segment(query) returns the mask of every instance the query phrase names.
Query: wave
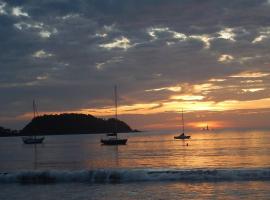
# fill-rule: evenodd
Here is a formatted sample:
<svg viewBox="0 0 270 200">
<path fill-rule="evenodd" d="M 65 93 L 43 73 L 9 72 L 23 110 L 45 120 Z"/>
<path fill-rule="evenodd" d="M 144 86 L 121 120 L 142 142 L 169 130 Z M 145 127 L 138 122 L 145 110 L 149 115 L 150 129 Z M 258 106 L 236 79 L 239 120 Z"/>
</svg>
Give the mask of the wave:
<svg viewBox="0 0 270 200">
<path fill-rule="evenodd" d="M 0 173 L 0 183 L 26 183 L 35 184 L 68 182 L 95 183 L 120 183 L 131 182 L 154 181 L 169 181 L 190 182 L 194 181 L 201 182 L 235 181 L 270 181 L 270 169 L 213 169 L 209 170 L 205 169 L 192 169 L 188 170 L 180 169 L 114 169 L 99 169 L 97 170 L 67 171 L 56 171 L 52 170 L 42 171 L 24 171 L 14 172 Z"/>
</svg>

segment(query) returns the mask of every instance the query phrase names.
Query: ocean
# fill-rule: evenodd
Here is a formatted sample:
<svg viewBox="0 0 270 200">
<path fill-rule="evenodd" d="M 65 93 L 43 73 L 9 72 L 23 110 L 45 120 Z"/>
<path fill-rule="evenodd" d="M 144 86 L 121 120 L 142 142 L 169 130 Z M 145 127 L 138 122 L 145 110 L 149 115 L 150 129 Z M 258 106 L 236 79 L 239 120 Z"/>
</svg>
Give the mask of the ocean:
<svg viewBox="0 0 270 200">
<path fill-rule="evenodd" d="M 38 199 L 42 200 L 59 199 L 117 199 L 121 200 L 140 199 L 270 199 L 270 134 L 266 131 L 226 131 L 221 132 L 215 131 L 208 131 L 190 132 L 191 139 L 186 141 L 174 140 L 173 136 L 180 134 L 172 131 L 155 131 L 138 133 L 118 134 L 129 139 L 126 146 L 108 146 L 100 145 L 100 140 L 103 135 L 98 134 L 90 135 L 68 135 L 46 136 L 44 144 L 34 145 L 24 145 L 20 137 L 0 138 L 0 200 L 19 199 Z"/>
</svg>

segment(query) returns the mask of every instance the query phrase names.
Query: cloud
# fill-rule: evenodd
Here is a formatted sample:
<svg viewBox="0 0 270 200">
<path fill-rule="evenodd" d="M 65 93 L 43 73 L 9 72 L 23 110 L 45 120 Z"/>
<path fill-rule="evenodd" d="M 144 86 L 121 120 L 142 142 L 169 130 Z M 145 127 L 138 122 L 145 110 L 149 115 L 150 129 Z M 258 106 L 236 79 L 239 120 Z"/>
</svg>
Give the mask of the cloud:
<svg viewBox="0 0 270 200">
<path fill-rule="evenodd" d="M 201 40 L 205 45 L 205 48 L 208 49 L 209 49 L 211 45 L 210 41 L 215 38 L 208 36 L 210 35 L 204 34 L 202 35 L 191 35 L 190 38 Z"/>
<path fill-rule="evenodd" d="M 17 22 L 19 23 L 15 23 L 14 26 L 16 28 L 20 30 L 29 29 L 41 29 L 45 26 L 43 25 L 45 24 L 36 22 L 31 23 L 23 22 Z"/>
<path fill-rule="evenodd" d="M 265 88 L 248 88 L 246 89 L 242 89 L 243 92 L 253 92 L 251 93 L 261 91 L 265 90 Z"/>
<path fill-rule="evenodd" d="M 211 82 L 223 82 L 227 80 L 225 79 L 220 79 L 212 78 L 208 80 Z"/>
<path fill-rule="evenodd" d="M 252 72 L 244 71 L 246 72 L 237 73 L 239 74 L 232 75 L 229 77 L 240 78 L 258 78 L 265 77 L 270 75 L 269 73 L 261 72 Z"/>
<path fill-rule="evenodd" d="M 234 57 L 231 55 L 224 54 L 220 56 L 218 60 L 219 62 L 228 63 L 229 63 L 234 60 Z"/>
<path fill-rule="evenodd" d="M 193 39 L 201 41 L 204 43 L 206 49 L 209 49 L 211 44 L 210 43 L 211 40 L 215 38 L 210 36 L 206 34 L 198 35 L 189 35 L 179 32 L 172 30 L 168 27 L 152 27 L 147 29 L 147 33 L 155 40 L 159 39 L 165 36 L 166 39 L 169 40 L 177 40 L 176 41 L 169 41 L 166 42 L 168 46 L 175 44 L 176 42 L 177 41 L 187 41 L 189 39 Z M 168 34 L 167 36 L 165 35 Z"/>
<path fill-rule="evenodd" d="M 58 33 L 57 29 L 53 28 L 55 29 L 50 30 L 52 31 L 45 30 L 41 30 L 39 33 L 39 35 L 43 38 L 49 38 L 53 35 Z"/>
<path fill-rule="evenodd" d="M 110 50 L 116 48 L 122 49 L 126 50 L 132 47 L 133 46 L 135 45 L 132 45 L 129 39 L 123 36 L 121 37 L 113 40 L 115 41 L 108 43 L 104 44 L 100 44 L 99 46 L 108 50 Z"/>
<path fill-rule="evenodd" d="M 40 75 L 42 76 L 37 76 L 36 79 L 39 80 L 44 80 L 48 79 L 48 75 Z"/>
<path fill-rule="evenodd" d="M 270 104 L 270 98 L 264 98 L 266 99 L 254 100 L 244 101 L 232 100 L 228 100 L 220 102 L 208 101 L 196 101 L 196 100 L 191 103 L 189 101 L 185 101 L 181 102 L 181 106 L 186 112 L 209 111 L 213 111 L 217 112 L 220 111 L 225 112 L 223 111 L 241 110 L 258 109 L 269 108 Z M 126 106 L 119 106 L 119 114 L 145 114 L 146 110 L 148 111 L 148 114 L 162 113 L 167 112 L 177 112 L 179 109 L 179 101 L 164 102 L 161 107 L 160 104 L 155 103 L 143 104 L 134 104 Z M 100 109 L 104 115 L 113 115 L 114 111 L 113 107 L 108 108 L 100 108 Z M 93 113 L 98 114 L 100 111 L 89 109 L 85 110 L 81 110 L 80 113 Z M 155 107 L 155 109 L 151 108 Z"/>
<path fill-rule="evenodd" d="M 48 31 L 43 31 L 39 32 L 39 33 L 42 38 L 49 38 L 51 35 L 52 34 Z"/>
<path fill-rule="evenodd" d="M 62 20 L 68 20 L 73 19 L 81 16 L 78 14 L 74 14 L 70 13 L 72 14 L 68 14 L 61 17 Z"/>
<path fill-rule="evenodd" d="M 183 89 L 182 88 L 181 86 L 173 86 L 169 87 L 165 87 L 152 89 L 144 90 L 147 92 L 152 92 L 166 90 L 174 92 L 179 92 Z"/>
<path fill-rule="evenodd" d="M 199 95 L 191 95 L 185 94 L 187 95 L 174 95 L 170 97 L 170 99 L 174 100 L 178 100 L 191 101 L 198 100 L 202 100 L 206 97 Z"/>
<path fill-rule="evenodd" d="M 257 37 L 251 42 L 253 43 L 257 43 L 262 41 L 268 37 L 265 35 L 261 35 Z"/>
<path fill-rule="evenodd" d="M 96 63 L 95 67 L 96 67 L 97 70 L 101 70 L 105 68 L 105 67 L 110 65 L 114 63 L 118 63 L 122 61 L 123 57 L 114 57 L 110 59 L 105 61 L 106 62 L 100 62 Z"/>
<path fill-rule="evenodd" d="M 106 38 L 108 35 L 109 34 L 103 33 L 97 33 L 96 32 L 95 37 Z"/>
<path fill-rule="evenodd" d="M 102 62 L 100 63 L 96 63 L 96 68 L 99 70 L 101 70 L 106 63 L 107 62 Z"/>
<path fill-rule="evenodd" d="M 45 52 L 44 50 L 38 50 L 40 51 L 36 51 L 35 54 L 34 52 L 32 56 L 35 58 L 47 58 L 53 56 L 53 54 Z"/>
<path fill-rule="evenodd" d="M 270 27 L 266 27 L 262 28 L 259 32 L 259 36 L 258 36 L 255 38 L 254 39 L 252 42 L 254 44 L 259 43 L 265 40 L 270 38 Z"/>
<path fill-rule="evenodd" d="M 206 94 L 210 92 L 212 90 L 222 89 L 222 86 L 218 86 L 211 83 L 203 83 L 201 84 L 197 84 L 193 86 L 193 89 L 195 93 L 202 93 Z"/>
<path fill-rule="evenodd" d="M 185 34 L 170 30 L 170 28 L 168 27 L 152 27 L 147 29 L 147 33 L 155 40 L 159 38 L 161 36 L 162 38 L 162 35 L 159 34 L 165 33 L 170 34 L 172 39 L 173 38 L 179 40 L 186 40 L 187 38 L 187 36 Z"/>
<path fill-rule="evenodd" d="M 31 22 L 19 22 L 14 24 L 14 27 L 19 30 L 22 31 L 28 31 L 33 30 L 42 38 L 49 38 L 53 35 L 57 34 L 58 32 L 59 31 L 55 28 L 50 27 L 41 22 L 29 21 Z"/>
<path fill-rule="evenodd" d="M 245 81 L 241 81 L 241 83 L 263 83 L 263 80 L 243 80 Z"/>
<path fill-rule="evenodd" d="M 0 34 L 2 51 L 0 55 L 0 92 L 6 95 L 0 99 L 1 114 L 15 117 L 28 111 L 28 105 L 33 96 L 39 96 L 44 111 L 80 111 L 86 109 L 91 109 L 101 116 L 105 108 L 111 105 L 112 91 L 111 86 L 117 83 L 120 89 L 122 106 L 132 106 L 122 111 L 134 114 L 138 108 L 145 107 L 150 109 L 142 109 L 140 113 L 147 113 L 151 109 L 152 114 L 159 112 L 172 112 L 183 103 L 185 107 L 191 110 L 221 110 L 214 107 L 217 103 L 229 100 L 235 100 L 239 102 L 264 99 L 269 95 L 269 74 L 267 70 L 270 62 L 269 55 L 269 11 L 270 7 L 265 5 L 266 1 L 249 1 L 245 4 L 241 1 L 234 1 L 229 4 L 224 1 L 154 1 L 114 0 L 109 2 L 104 0 L 84 1 L 75 1 L 45 1 L 0 1 Z M 257 92 L 245 92 L 241 89 L 266 88 Z M 183 100 L 189 98 L 185 95 L 193 96 L 195 100 Z M 182 96 L 177 99 L 171 99 L 172 96 Z M 16 106 L 15 100 L 20 102 L 20 106 Z M 249 82 L 261 79 L 262 82 Z"/>
<path fill-rule="evenodd" d="M 7 15 L 7 13 L 5 9 L 6 5 L 6 3 L 5 2 L 1 2 L 0 0 L 0 15 Z"/>
<path fill-rule="evenodd" d="M 16 7 L 12 8 L 12 15 L 16 16 L 17 17 L 22 17 L 20 16 L 25 17 L 29 17 L 29 14 L 27 12 L 23 11 L 23 8 L 21 7 Z"/>
<path fill-rule="evenodd" d="M 218 38 L 223 38 L 221 39 L 229 40 L 235 42 L 235 40 L 236 34 L 235 34 L 233 29 L 231 28 L 226 28 L 222 30 L 221 30 L 218 32 L 219 36 Z"/>
</svg>

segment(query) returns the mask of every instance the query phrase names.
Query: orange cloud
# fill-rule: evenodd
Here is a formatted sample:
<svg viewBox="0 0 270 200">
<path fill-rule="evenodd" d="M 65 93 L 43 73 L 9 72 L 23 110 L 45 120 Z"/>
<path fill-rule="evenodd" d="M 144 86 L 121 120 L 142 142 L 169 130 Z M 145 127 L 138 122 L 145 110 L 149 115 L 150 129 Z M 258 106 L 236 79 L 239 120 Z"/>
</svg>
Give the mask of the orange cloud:
<svg viewBox="0 0 270 200">
<path fill-rule="evenodd" d="M 253 72 L 245 71 L 247 72 L 242 72 L 238 74 L 232 75 L 229 77 L 238 78 L 258 78 L 265 77 L 270 75 L 269 73 L 259 72 Z"/>
</svg>

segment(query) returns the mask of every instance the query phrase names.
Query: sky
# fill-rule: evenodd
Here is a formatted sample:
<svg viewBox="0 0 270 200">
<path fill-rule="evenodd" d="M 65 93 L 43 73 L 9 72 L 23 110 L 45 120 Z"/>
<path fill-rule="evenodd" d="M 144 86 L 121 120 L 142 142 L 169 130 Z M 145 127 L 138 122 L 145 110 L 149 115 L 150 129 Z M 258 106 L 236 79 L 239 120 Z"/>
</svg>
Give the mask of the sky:
<svg viewBox="0 0 270 200">
<path fill-rule="evenodd" d="M 0 126 L 21 129 L 32 119 L 32 99 L 36 100 L 40 114 L 79 113 L 91 114 L 103 118 L 110 118 L 114 114 L 113 86 L 118 85 L 119 117 L 133 128 L 143 130 L 178 129 L 181 125 L 181 112 L 183 108 L 187 129 L 200 129 L 208 125 L 213 129 L 240 128 L 244 129 L 257 128 L 270 128 L 270 52 L 270 0 L 236 0 L 232 1 L 218 0 L 141 0 L 19 0 L 0 1 Z"/>
</svg>

